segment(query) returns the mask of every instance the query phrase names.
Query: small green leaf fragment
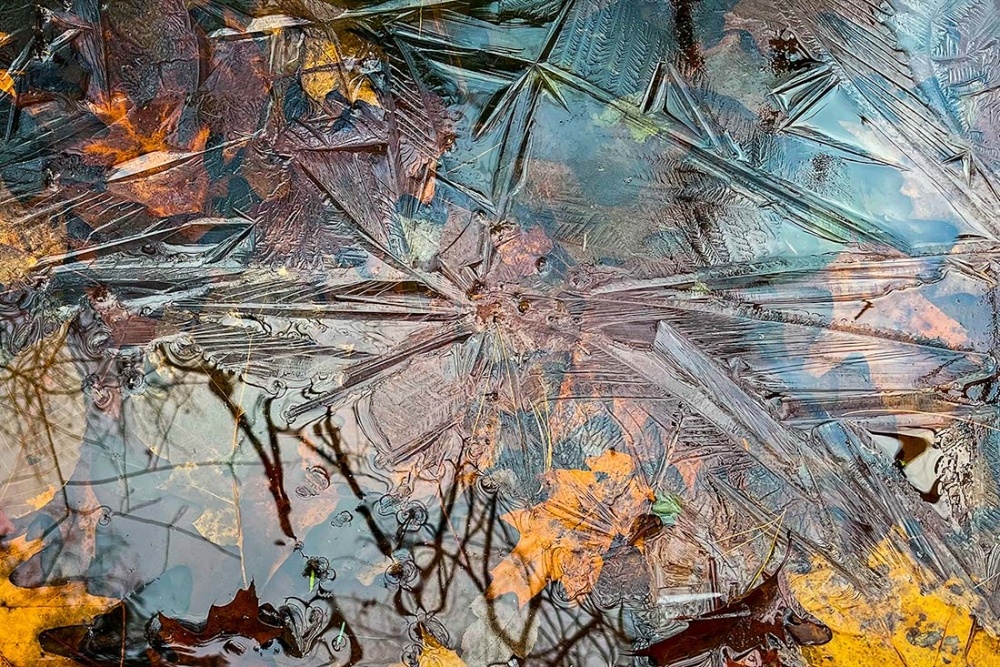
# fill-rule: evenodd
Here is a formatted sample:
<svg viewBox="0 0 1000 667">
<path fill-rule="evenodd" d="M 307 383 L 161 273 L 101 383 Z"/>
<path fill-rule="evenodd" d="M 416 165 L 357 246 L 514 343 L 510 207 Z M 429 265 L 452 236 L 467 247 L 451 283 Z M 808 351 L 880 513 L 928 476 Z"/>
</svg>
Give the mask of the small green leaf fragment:
<svg viewBox="0 0 1000 667">
<path fill-rule="evenodd" d="M 674 525 L 682 509 L 681 499 L 676 494 L 669 494 L 657 493 L 656 498 L 651 508 L 651 512 L 655 515 L 660 518 L 663 524 L 670 526 Z"/>
</svg>

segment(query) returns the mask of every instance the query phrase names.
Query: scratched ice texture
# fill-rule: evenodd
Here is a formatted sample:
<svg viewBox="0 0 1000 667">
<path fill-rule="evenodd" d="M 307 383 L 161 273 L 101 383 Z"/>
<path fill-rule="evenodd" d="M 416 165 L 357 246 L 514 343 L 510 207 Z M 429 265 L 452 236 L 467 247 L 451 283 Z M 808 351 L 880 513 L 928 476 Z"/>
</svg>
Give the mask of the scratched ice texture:
<svg viewBox="0 0 1000 667">
<path fill-rule="evenodd" d="M 20 564 L 4 559 L 4 590 L 75 590 L 108 601 L 100 613 L 0 639 L 2 664 L 161 665 L 808 665 L 804 648 L 830 640 L 829 619 L 801 605 L 784 581 L 807 572 L 819 559 L 862 600 L 892 586 L 875 554 L 887 543 L 922 567 L 927 588 L 947 582 L 975 614 L 972 634 L 995 632 L 1000 603 L 997 257 L 1000 245 L 1000 8 L 993 0 L 329 0 L 40 0 L 0 4 L 0 383 L 0 504 L 5 545 L 34 545 Z M 936 635 L 923 647 L 932 658 L 950 645 Z"/>
</svg>

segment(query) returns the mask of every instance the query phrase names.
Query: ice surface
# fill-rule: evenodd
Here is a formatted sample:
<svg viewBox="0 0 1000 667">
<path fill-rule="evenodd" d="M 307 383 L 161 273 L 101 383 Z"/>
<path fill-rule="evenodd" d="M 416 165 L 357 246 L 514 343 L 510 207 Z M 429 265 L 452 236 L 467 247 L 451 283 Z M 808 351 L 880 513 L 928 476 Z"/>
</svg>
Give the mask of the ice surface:
<svg viewBox="0 0 1000 667">
<path fill-rule="evenodd" d="M 0 464 L 4 531 L 45 545 L 9 576 L 21 588 L 84 582 L 89 593 L 110 599 L 106 616 L 42 635 L 40 646 L 88 664 L 200 664 L 194 656 L 219 654 L 226 664 L 448 664 L 629 665 L 632 649 L 676 631 L 679 617 L 706 613 L 750 590 L 789 553 L 783 576 L 805 573 L 819 559 L 862 596 L 890 595 L 894 584 L 878 561 L 886 544 L 920 564 L 925 588 L 950 583 L 989 635 L 1000 609 L 1000 460 L 997 436 L 997 259 L 1000 248 L 999 11 L 989 0 L 793 0 L 298 1 L 45 0 L 0 6 L 0 346 L 5 442 Z M 264 630 L 235 648 L 210 634 L 254 582 Z M 546 562 L 524 565 L 531 602 L 494 594 L 504 560 L 528 552 L 534 538 Z M 632 501 L 608 497 L 608 452 L 630 456 Z M 207 624 L 197 649 L 162 638 L 173 617 Z M 679 499 L 677 525 L 643 524 L 660 496 Z M 565 535 L 531 535 L 542 508 Z M 583 479 L 595 490 L 579 504 L 565 497 Z M 717 658 L 744 650 L 720 635 Z M 782 610 L 801 604 L 782 588 Z"/>
</svg>

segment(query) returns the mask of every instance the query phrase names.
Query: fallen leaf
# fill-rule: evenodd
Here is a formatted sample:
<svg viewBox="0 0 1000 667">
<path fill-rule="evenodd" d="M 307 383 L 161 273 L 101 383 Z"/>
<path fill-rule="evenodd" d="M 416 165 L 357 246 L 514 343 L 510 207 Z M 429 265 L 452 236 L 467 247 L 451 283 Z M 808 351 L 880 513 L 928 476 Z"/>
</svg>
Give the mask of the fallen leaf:
<svg viewBox="0 0 1000 667">
<path fill-rule="evenodd" d="M 12 583 L 10 577 L 17 566 L 34 556 L 44 546 L 41 540 L 29 541 L 22 537 L 7 543 L 0 551 L 0 618 L 0 664 L 21 667 L 40 665 L 77 665 L 73 660 L 43 652 L 38 642 L 38 635 L 47 629 L 89 622 L 91 618 L 105 612 L 117 604 L 118 600 L 90 595 L 82 582 L 74 582 L 63 585 L 23 588 Z"/>
<path fill-rule="evenodd" d="M 789 584 L 802 606 L 832 628 L 834 638 L 829 644 L 805 649 L 804 654 L 811 664 L 850 665 L 857 667 L 883 667 L 887 665 L 905 664 L 909 667 L 933 667 L 947 664 L 953 667 L 978 667 L 996 664 L 1000 649 L 1000 641 L 983 631 L 974 619 L 977 604 L 976 595 L 957 580 L 921 586 L 921 579 L 932 580 L 926 571 L 907 554 L 898 551 L 886 540 L 871 555 L 869 565 L 887 567 L 886 576 L 891 585 L 888 593 L 876 594 L 869 590 L 859 591 L 840 577 L 820 558 L 814 559 L 812 570 L 807 574 L 790 577 Z"/>
<path fill-rule="evenodd" d="M 513 551 L 492 571 L 493 580 L 486 594 L 489 599 L 508 593 L 515 593 L 522 607 L 551 581 L 561 581 L 570 600 L 575 600 L 591 591 L 600 574 L 604 555 L 617 537 L 630 538 L 636 518 L 646 513 L 654 496 L 645 481 L 636 474 L 635 460 L 629 455 L 610 450 L 600 455 L 586 459 L 590 470 L 553 470 L 542 476 L 552 492 L 549 499 L 532 508 L 512 511 L 500 518 L 519 530 L 520 539 Z"/>
<path fill-rule="evenodd" d="M 329 93 L 336 90 L 352 103 L 361 100 L 373 106 L 380 106 L 378 97 L 369 80 L 353 63 L 363 60 L 367 46 L 360 40 L 346 35 L 341 37 L 340 47 L 332 40 L 324 36 L 307 35 L 305 39 L 305 52 L 301 82 L 303 88 L 310 97 L 321 104 Z"/>
<path fill-rule="evenodd" d="M 47 515 L 45 522 L 53 521 L 52 528 L 45 531 L 42 538 L 44 550 L 23 563 L 12 576 L 12 581 L 17 585 L 32 586 L 42 583 L 58 585 L 68 581 L 85 580 L 97 554 L 98 529 L 107 516 L 91 485 L 79 485 L 64 489 L 58 500 L 47 507 L 42 515 Z"/>
<path fill-rule="evenodd" d="M 651 657 L 657 665 L 666 667 L 719 650 L 727 651 L 726 660 L 731 665 L 753 664 L 742 659 L 749 656 L 756 656 L 761 662 L 755 663 L 780 665 L 770 646 L 770 638 L 775 638 L 788 644 L 811 645 L 822 644 L 830 641 L 831 635 L 829 628 L 808 618 L 801 617 L 790 610 L 789 603 L 782 595 L 777 572 L 765 576 L 761 583 L 718 609 L 687 620 L 687 626 L 677 634 L 635 652 L 639 655 Z"/>
<path fill-rule="evenodd" d="M 110 166 L 124 163 L 145 154 L 170 149 L 170 138 L 176 127 L 178 110 L 165 107 L 146 109 L 140 114 L 125 95 L 116 93 L 96 104 L 89 104 L 90 111 L 107 126 L 108 130 L 104 137 L 86 142 L 82 147 L 82 152 L 92 161 Z"/>
<path fill-rule="evenodd" d="M 0 71 L 0 90 L 14 98 L 16 98 L 16 84 L 15 79 L 11 75 L 9 70 Z"/>
<path fill-rule="evenodd" d="M 420 629 L 423 646 L 418 659 L 418 667 L 467 667 L 465 662 L 460 658 L 456 652 L 444 646 L 431 634 L 422 627 Z"/>
<path fill-rule="evenodd" d="M 114 169 L 106 177 L 108 191 L 145 206 L 152 213 L 158 216 L 167 216 L 202 212 L 209 189 L 209 177 L 204 165 L 203 152 L 208 135 L 208 130 L 201 130 L 191 143 L 190 150 L 159 150 L 147 152 L 116 164 Z"/>
<path fill-rule="evenodd" d="M 15 519 L 23 516 L 49 501 L 77 464 L 86 423 L 85 397 L 80 390 L 81 379 L 66 341 L 69 325 L 65 325 L 53 333 L 26 347 L 13 358 L 4 361 L 0 370 L 0 430 L 4 444 L 4 456 L 0 457 L 0 506 L 7 516 Z"/>
<path fill-rule="evenodd" d="M 477 620 L 468 627 L 462 638 L 462 655 L 468 667 L 486 667 L 497 664 L 506 664 L 514 654 L 522 658 L 531 651 L 538 638 L 538 615 L 529 608 L 520 608 L 508 600 L 488 600 L 481 596 L 475 599 L 470 607 Z"/>
<path fill-rule="evenodd" d="M 664 525 L 673 526 L 676 522 L 677 518 L 680 514 L 682 509 L 681 499 L 677 496 L 673 494 L 657 494 L 656 499 L 651 508 L 651 512 L 659 518 Z"/>
<path fill-rule="evenodd" d="M 282 636 L 285 631 L 276 611 L 268 605 L 260 605 L 253 582 L 247 589 L 238 591 L 233 600 L 224 606 L 211 605 L 206 622 L 201 626 L 167 617 L 161 613 L 156 616 L 159 626 L 154 632 L 153 647 L 147 651 L 147 655 L 154 664 L 206 665 L 217 665 L 219 656 L 227 644 L 236 638 L 245 638 L 262 647 Z M 166 661 L 162 656 L 168 651 L 172 654 L 171 659 Z"/>
</svg>

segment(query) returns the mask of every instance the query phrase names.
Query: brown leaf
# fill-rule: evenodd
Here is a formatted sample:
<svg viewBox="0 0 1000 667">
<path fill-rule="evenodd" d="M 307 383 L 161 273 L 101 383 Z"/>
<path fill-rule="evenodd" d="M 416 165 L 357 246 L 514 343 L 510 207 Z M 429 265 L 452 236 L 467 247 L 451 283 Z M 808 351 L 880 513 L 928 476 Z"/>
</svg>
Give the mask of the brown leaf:
<svg viewBox="0 0 1000 667">
<path fill-rule="evenodd" d="M 806 645 L 822 644 L 831 640 L 831 632 L 826 626 L 793 613 L 781 593 L 777 572 L 764 576 L 762 583 L 717 609 L 687 621 L 688 625 L 684 630 L 673 636 L 636 651 L 638 655 L 650 657 L 660 666 L 674 665 L 682 661 L 724 648 L 731 654 L 726 658 L 730 665 L 747 664 L 740 661 L 749 654 L 754 655 L 759 652 L 764 665 L 771 654 L 769 638 Z"/>
<path fill-rule="evenodd" d="M 155 630 L 154 649 L 149 649 L 149 657 L 155 664 L 162 661 L 162 655 L 167 648 L 177 656 L 170 661 L 174 664 L 193 665 L 215 665 L 218 658 L 214 655 L 208 655 L 204 648 L 219 645 L 232 638 L 246 638 L 254 641 L 260 646 L 264 646 L 280 637 L 285 632 L 275 610 L 268 605 L 261 606 L 252 581 L 248 589 L 239 591 L 231 602 L 222 606 L 211 605 L 205 624 L 200 628 L 191 623 L 170 618 L 161 613 L 156 616 L 160 626 Z"/>
</svg>

